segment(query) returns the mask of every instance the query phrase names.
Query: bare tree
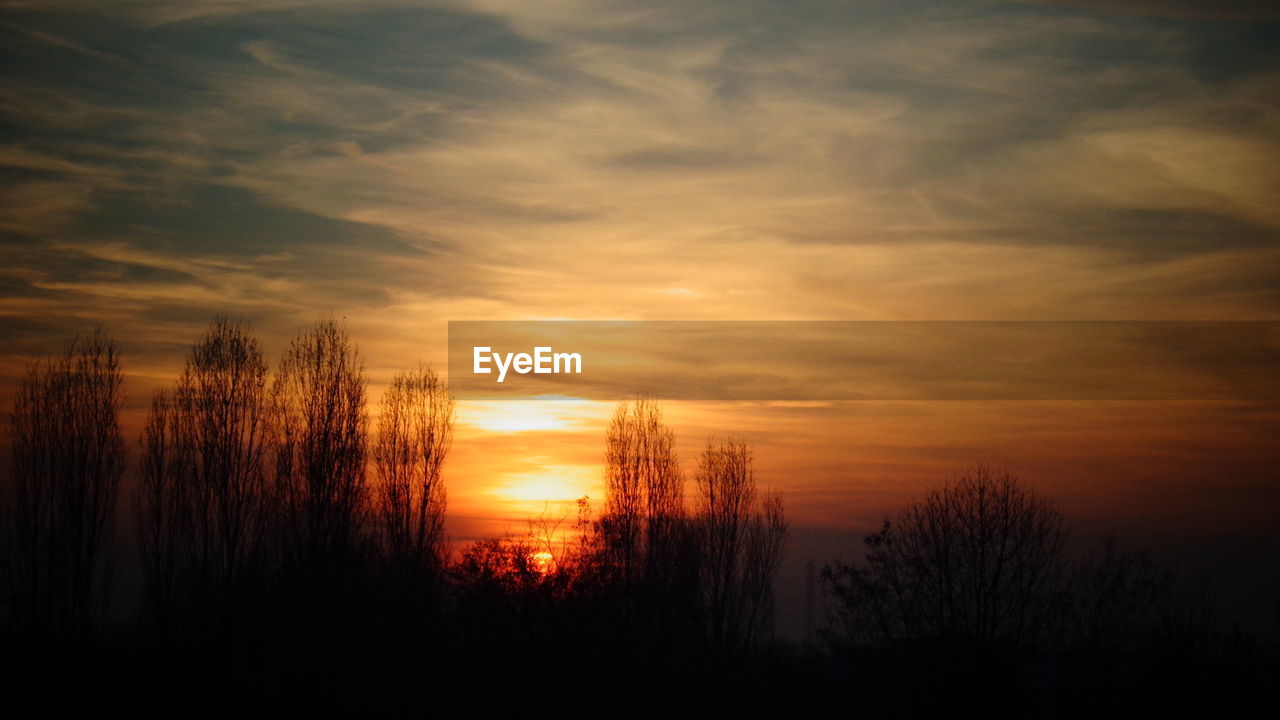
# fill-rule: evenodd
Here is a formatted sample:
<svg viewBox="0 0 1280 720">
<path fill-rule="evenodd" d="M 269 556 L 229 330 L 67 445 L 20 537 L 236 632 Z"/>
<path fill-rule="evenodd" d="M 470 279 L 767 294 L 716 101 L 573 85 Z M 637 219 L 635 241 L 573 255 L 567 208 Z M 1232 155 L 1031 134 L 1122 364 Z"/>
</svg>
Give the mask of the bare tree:
<svg viewBox="0 0 1280 720">
<path fill-rule="evenodd" d="M 443 533 L 446 493 L 441 470 L 452 441 L 454 414 L 454 401 L 443 382 L 427 367 L 414 372 L 402 372 L 396 376 L 383 398 L 377 436 L 372 453 L 378 479 L 376 502 L 383 549 L 393 567 L 412 573 L 426 571 L 434 574 L 444 560 Z"/>
<path fill-rule="evenodd" d="M 1157 562 L 1146 553 L 1122 550 L 1114 533 L 1103 538 L 1101 545 L 1071 567 L 1062 610 L 1061 667 L 1074 692 L 1099 692 L 1133 680 L 1136 672 L 1161 682 L 1176 682 L 1179 677 L 1194 677 L 1210 658 L 1224 658 L 1252 650 L 1235 628 L 1228 628 L 1220 614 L 1212 575 L 1202 572 L 1187 574 L 1184 569 Z"/>
<path fill-rule="evenodd" d="M 744 442 L 731 440 L 718 444 L 712 439 L 700 457 L 697 479 L 698 491 L 697 516 L 703 556 L 702 579 L 710 643 L 718 651 L 746 650 L 769 636 L 773 620 L 773 580 L 780 562 L 787 530 L 781 499 L 773 495 L 762 497 L 758 495 L 751 450 Z"/>
<path fill-rule="evenodd" d="M 750 509 L 754 501 L 755 486 L 750 451 L 744 444 L 731 441 L 720 446 L 709 440 L 700 458 L 696 480 L 699 492 L 697 508 L 703 544 L 703 591 L 708 612 L 709 634 L 713 647 L 722 648 L 729 642 L 740 614 L 740 586 L 741 564 L 745 561 L 742 551 L 750 523 Z"/>
<path fill-rule="evenodd" d="M 276 494 L 283 532 L 282 549 L 286 563 L 307 574 L 322 571 L 326 565 L 347 561 L 358 544 L 365 520 L 365 472 L 368 418 L 365 405 L 366 381 L 358 353 L 342 327 L 329 318 L 293 339 L 283 356 L 272 387 L 272 401 L 275 424 L 274 449 Z"/>
<path fill-rule="evenodd" d="M 606 436 L 606 500 L 605 521 L 609 531 L 607 544 L 611 562 L 619 571 L 625 583 L 633 583 L 648 570 L 654 571 L 665 565 L 672 550 L 673 536 L 683 514 L 683 482 L 674 445 L 674 432 L 663 423 L 661 410 L 650 397 L 619 404 Z"/>
<path fill-rule="evenodd" d="M 824 569 L 824 579 L 836 599 L 834 623 L 828 637 L 836 643 L 861 646 L 905 642 L 927 642 L 1005 657 L 1032 646 L 1048 628 L 1063 569 L 1064 521 L 1061 514 L 1008 474 L 979 466 L 962 472 L 951 482 L 907 508 L 866 539 L 868 563 L 864 566 L 834 565 Z"/>
<path fill-rule="evenodd" d="M 98 329 L 88 339 L 72 339 L 61 355 L 31 364 L 17 391 L 10 426 L 13 445 L 13 498 L 5 527 L 11 532 L 10 597 L 16 626 L 30 634 L 81 639 L 90 633 L 105 607 L 109 548 L 112 542 L 116 496 L 126 457 L 117 419 L 123 396 L 119 354 L 114 342 Z"/>
<path fill-rule="evenodd" d="M 191 558 L 190 545 L 194 536 L 192 510 L 193 485 L 178 480 L 190 465 L 191 446 L 180 433 L 172 390 L 160 390 L 155 393 L 141 436 L 141 477 L 133 495 L 136 528 L 141 556 L 147 609 L 153 623 L 162 629 L 171 629 L 176 623 L 182 579 Z"/>
<path fill-rule="evenodd" d="M 773 638 L 775 611 L 773 583 L 780 566 L 788 532 L 782 499 L 777 494 L 767 494 L 759 498 L 758 508 L 752 515 L 747 537 L 746 551 L 741 583 L 744 601 L 739 633 L 741 647 L 747 650 Z"/>
<path fill-rule="evenodd" d="M 264 467 L 269 430 L 265 361 L 257 342 L 246 327 L 219 316 L 194 346 L 173 391 L 157 393 L 142 434 L 142 479 L 135 493 L 135 507 L 149 598 L 158 617 L 167 618 L 174 609 L 175 593 L 214 630 L 225 623 L 255 564 L 268 493 Z"/>
</svg>

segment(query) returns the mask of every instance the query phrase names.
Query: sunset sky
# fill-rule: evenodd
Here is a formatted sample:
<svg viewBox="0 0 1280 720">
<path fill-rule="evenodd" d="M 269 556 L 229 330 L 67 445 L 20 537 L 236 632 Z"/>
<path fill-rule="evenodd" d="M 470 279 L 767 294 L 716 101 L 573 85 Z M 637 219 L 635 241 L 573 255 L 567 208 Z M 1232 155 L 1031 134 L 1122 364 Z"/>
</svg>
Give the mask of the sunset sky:
<svg viewBox="0 0 1280 720">
<path fill-rule="evenodd" d="M 858 2 L 601 2 L 504 0 L 389 2 L 7 0 L 0 11 L 0 248 L 0 400 L 7 409 L 25 363 L 100 324 L 121 342 L 130 398 L 124 421 L 131 448 L 151 393 L 175 378 L 187 349 L 217 311 L 250 320 L 273 365 L 291 334 L 329 313 L 344 320 L 367 366 L 373 406 L 395 371 L 425 362 L 444 370 L 448 320 L 1280 320 L 1280 10 L 1266 1 Z M 759 482 L 783 493 L 793 530 L 788 569 L 857 553 L 856 541 L 896 506 L 976 460 L 1007 468 L 1058 503 L 1084 534 L 1111 528 L 1218 566 L 1213 552 L 1278 548 L 1280 414 L 1275 403 L 1025 401 L 745 403 L 672 400 L 664 405 L 689 475 L 708 436 L 738 435 L 754 443 Z M 454 540 L 518 530 L 543 507 L 557 516 L 582 494 L 601 504 L 603 439 L 612 401 L 461 403 L 447 478 Z M 1259 577 L 1277 587 L 1273 561 Z"/>
</svg>

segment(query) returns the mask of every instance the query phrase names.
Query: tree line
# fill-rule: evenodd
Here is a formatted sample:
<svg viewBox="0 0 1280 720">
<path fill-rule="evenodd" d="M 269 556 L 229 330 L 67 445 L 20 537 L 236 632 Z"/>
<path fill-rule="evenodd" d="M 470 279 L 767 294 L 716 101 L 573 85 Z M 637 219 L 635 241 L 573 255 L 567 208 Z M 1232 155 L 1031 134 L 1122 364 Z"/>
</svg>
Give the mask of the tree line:
<svg viewBox="0 0 1280 720">
<path fill-rule="evenodd" d="M 453 438 L 456 405 L 442 379 L 423 365 L 397 373 L 382 398 L 375 427 L 368 416 L 367 381 L 357 348 L 339 323 L 325 319 L 295 336 L 272 372 L 249 326 L 220 316 L 193 345 L 175 382 L 154 394 L 138 442 L 138 484 L 128 493 L 140 576 L 138 616 L 107 622 L 112 576 L 128 530 L 115 527 L 127 455 L 118 420 L 123 398 L 119 351 L 102 331 L 71 341 L 60 355 L 30 364 L 17 392 L 10 423 L 13 455 L 0 560 L 0 627 L 12 655 L 26 655 L 33 677 L 78 656 L 103 693 L 127 700 L 129 683 L 143 675 L 175 696 L 334 708 L 333 702 L 398 710 L 418 704 L 426 692 L 464 692 L 492 704 L 494 683 L 524 689 L 557 688 L 631 714 L 675 701 L 717 711 L 839 708 L 856 691 L 861 714 L 894 716 L 969 707 L 988 715 L 1052 714 L 1052 708 L 1086 709 L 1124 695 L 1136 703 L 1155 689 L 1181 699 L 1194 678 L 1221 686 L 1250 681 L 1275 658 L 1218 622 L 1202 588 L 1110 538 L 1090 554 L 1072 554 L 1066 520 L 1052 505 L 1007 473 L 974 467 L 896 513 L 865 541 L 861 562 L 828 564 L 821 572 L 826 617 L 816 645 L 800 649 L 775 640 L 775 581 L 789 536 L 782 498 L 758 487 L 750 445 L 734 439 L 708 439 L 688 483 L 660 406 L 650 397 L 621 402 L 604 434 L 604 507 L 579 499 L 577 518 L 536 516 L 523 534 L 477 541 L 452 554 L 445 539 L 445 464 Z"/>
<path fill-rule="evenodd" d="M 1189 575 L 1155 561 L 1147 553 L 1124 550 L 1113 532 L 1085 552 L 1070 552 L 1070 529 L 1061 511 L 1007 472 L 977 464 L 886 519 L 881 529 L 865 538 L 863 562 L 829 564 L 821 578 L 831 601 L 822 639 L 882 701 L 900 703 L 917 713 L 940 713 L 956 707 L 979 709 L 983 715 L 1127 714 L 1198 707 L 1226 711 L 1266 686 L 1276 669 L 1275 652 L 1219 617 L 1209 577 Z"/>
<path fill-rule="evenodd" d="M 121 499 L 121 482 L 128 459 L 119 424 L 123 378 L 117 346 L 103 331 L 71 341 L 60 355 L 31 364 L 20 386 L 11 417 L 13 471 L 5 508 L 2 601 L 5 636 L 29 647 L 87 647 L 113 631 L 106 619 L 114 565 L 128 529 L 115 527 L 121 501 L 130 501 L 134 544 L 141 569 L 140 613 L 126 625 L 129 635 L 144 646 L 211 657 L 270 646 L 303 648 L 312 657 L 376 639 L 398 651 L 435 644 L 463 645 L 478 637 L 509 644 L 549 642 L 547 633 L 577 636 L 607 652 L 620 645 L 670 657 L 689 652 L 740 659 L 768 643 L 773 632 L 773 581 L 788 533 L 780 497 L 758 490 L 749 446 L 736 440 L 709 441 L 697 467 L 691 503 L 670 430 L 654 400 L 621 402 L 605 436 L 605 508 L 594 514 L 584 497 L 575 529 L 557 533 L 549 518 L 532 519 L 528 535 L 478 541 L 452 557 L 443 532 L 447 497 L 443 469 L 453 438 L 455 403 L 443 381 L 426 366 L 397 373 L 382 398 L 375 428 L 370 425 L 363 361 L 344 328 L 331 319 L 319 322 L 292 339 L 273 372 L 248 325 L 218 316 L 192 346 L 177 380 L 154 393 L 138 441 L 138 483 Z"/>
</svg>

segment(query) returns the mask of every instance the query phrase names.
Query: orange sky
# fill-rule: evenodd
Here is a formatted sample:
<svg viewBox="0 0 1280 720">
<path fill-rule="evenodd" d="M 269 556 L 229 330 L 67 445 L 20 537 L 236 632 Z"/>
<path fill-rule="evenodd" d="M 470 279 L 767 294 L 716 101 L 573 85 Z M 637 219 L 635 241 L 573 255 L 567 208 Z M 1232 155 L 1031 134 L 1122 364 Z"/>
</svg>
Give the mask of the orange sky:
<svg viewBox="0 0 1280 720">
<path fill-rule="evenodd" d="M 174 379 L 186 350 L 217 311 L 251 321 L 273 363 L 292 334 L 328 313 L 344 319 L 367 364 L 372 409 L 395 371 L 425 362 L 445 369 L 447 321 L 555 319 L 685 320 L 1280 320 L 1280 34 L 1275 13 L 1251 2 L 1010 2 L 724 3 L 461 0 L 421 3 L 288 0 L 118 3 L 18 1 L 8 4 L 0 30 L 7 71 L 0 89 L 0 400 L 7 408 L 23 365 L 100 323 L 121 342 L 130 396 L 124 424 L 131 446 L 151 392 Z M 796 534 L 790 563 L 856 553 L 856 540 L 893 507 L 976 460 L 1007 467 L 1058 503 L 1089 533 L 1116 525 L 1167 544 L 1221 536 L 1277 548 L 1276 404 L 1069 402 L 853 402 L 810 406 L 668 401 L 665 406 L 688 471 L 709 434 L 739 435 L 754 443 L 760 481 L 783 492 Z M 600 495 L 600 462 L 611 403 L 489 407 L 463 400 L 447 474 L 454 539 L 516 529 L 544 504 Z M 1248 571 L 1280 586 L 1273 564 Z"/>
</svg>

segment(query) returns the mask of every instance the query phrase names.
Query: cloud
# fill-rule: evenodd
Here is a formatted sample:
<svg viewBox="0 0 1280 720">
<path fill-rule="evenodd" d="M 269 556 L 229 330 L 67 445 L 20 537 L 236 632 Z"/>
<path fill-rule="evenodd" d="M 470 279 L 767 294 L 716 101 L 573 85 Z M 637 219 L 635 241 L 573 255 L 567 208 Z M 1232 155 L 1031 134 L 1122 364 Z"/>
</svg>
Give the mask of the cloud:
<svg viewBox="0 0 1280 720">
<path fill-rule="evenodd" d="M 685 3 L 390 3 L 161 3 L 16 5 L 3 29 L 14 71 L 0 92 L 0 151 L 9 201 L 0 212 L 19 270 L 4 287 L 15 298 L 55 298 L 63 309 L 197 322 L 213 303 L 294 325 L 328 309 L 367 315 L 380 347 L 411 350 L 437 334 L 444 319 L 496 317 L 957 318 L 1266 316 L 1276 310 L 1280 258 L 1273 236 L 1277 221 L 1276 56 L 1261 30 L 990 4 L 865 3 L 854 6 L 758 2 L 691 8 Z"/>
<path fill-rule="evenodd" d="M 1018 0 L 1027 3 L 1059 6 L 1093 12 L 1197 20 L 1271 20 L 1280 19 L 1280 9 L 1266 0 L 1230 0 L 1210 2 L 1199 0 Z"/>
<path fill-rule="evenodd" d="M 7 403 L 24 362 L 101 323 L 121 340 L 130 387 L 126 431 L 132 438 L 153 388 L 172 381 L 190 344 L 217 311 L 250 319 L 272 361 L 296 330 L 329 313 L 346 320 L 378 392 L 395 371 L 423 360 L 444 367 L 446 320 L 547 318 L 812 320 L 1275 319 L 1280 311 L 1280 186 L 1280 48 L 1274 10 L 1255 2 L 936 3 L 904 0 L 699 3 L 625 0 L 453 0 L 438 3 L 275 0 L 167 0 L 7 2 L 0 47 L 7 73 L 0 89 L 0 404 Z M 1275 408 L 1249 416 L 1196 408 L 1036 403 L 861 403 L 795 407 L 702 403 L 671 407 L 687 468 L 709 433 L 739 432 L 758 443 L 760 479 L 788 490 L 788 512 L 808 523 L 874 528 L 882 511 L 979 456 L 1005 462 L 1109 523 L 1146 511 L 1154 477 L 1171 487 L 1169 508 L 1203 506 L 1227 477 L 1240 488 L 1266 484 L 1255 468 L 1274 466 Z M 480 416 L 461 424 L 451 461 L 451 508 L 493 520 L 487 489 L 558 466 L 577 493 L 599 461 L 603 418 L 569 424 L 549 457 L 545 432 L 499 433 Z M 769 368 L 726 368 L 744 382 L 770 383 Z"/>
</svg>

